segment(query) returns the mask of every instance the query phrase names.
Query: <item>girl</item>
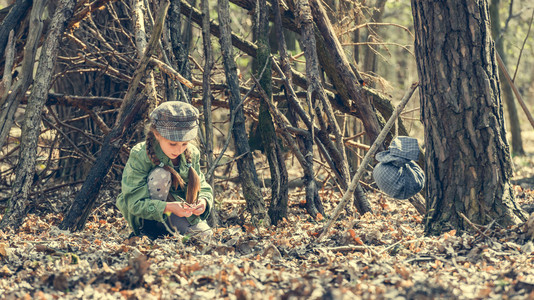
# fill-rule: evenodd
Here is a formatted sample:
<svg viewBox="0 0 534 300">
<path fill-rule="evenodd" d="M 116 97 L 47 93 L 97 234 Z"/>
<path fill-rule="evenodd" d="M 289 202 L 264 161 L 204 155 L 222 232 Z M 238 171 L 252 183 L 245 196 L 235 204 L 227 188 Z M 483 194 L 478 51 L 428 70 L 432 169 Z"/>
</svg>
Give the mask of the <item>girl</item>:
<svg viewBox="0 0 534 300">
<path fill-rule="evenodd" d="M 117 206 L 133 230 L 132 236 L 146 235 L 153 240 L 167 234 L 171 231 L 177 231 L 182 234 L 200 232 L 204 237 L 211 235 L 211 229 L 205 220 L 208 216 L 213 205 L 213 194 L 211 186 L 206 182 L 199 163 L 200 155 L 198 148 L 188 142 L 197 137 L 199 111 L 193 106 L 184 102 L 174 101 L 168 101 L 158 106 L 150 115 L 150 125 L 145 141 L 133 146 L 123 172 L 121 193 L 117 200 Z"/>
</svg>

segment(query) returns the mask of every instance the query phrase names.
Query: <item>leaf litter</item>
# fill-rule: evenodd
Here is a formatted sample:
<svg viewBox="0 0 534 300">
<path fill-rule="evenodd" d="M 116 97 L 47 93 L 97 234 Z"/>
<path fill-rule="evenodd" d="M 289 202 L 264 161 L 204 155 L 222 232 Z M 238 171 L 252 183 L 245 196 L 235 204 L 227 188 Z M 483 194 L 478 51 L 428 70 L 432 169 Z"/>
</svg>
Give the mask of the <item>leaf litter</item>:
<svg viewBox="0 0 534 300">
<path fill-rule="evenodd" d="M 408 202 L 389 198 L 379 193 L 367 193 L 376 213 L 353 217 L 345 212 L 322 243 L 314 243 L 327 218 L 317 221 L 308 216 L 301 204 L 304 194 L 297 191 L 291 195 L 288 216 L 275 227 L 255 227 L 246 222 L 245 202 L 240 199 L 223 202 L 219 214 L 224 226 L 215 228 L 211 241 L 201 241 L 189 236 L 175 236 L 152 241 L 145 237 L 128 238 L 129 228 L 111 198 L 98 207 L 89 218 L 83 231 L 72 233 L 58 229 L 62 217 L 55 213 L 29 215 L 19 231 L 0 231 L 0 295 L 5 299 L 297 299 L 424 299 L 443 298 L 466 299 L 534 299 L 534 216 L 527 222 L 514 227 L 502 228 L 495 223 L 472 233 L 451 231 L 436 237 L 423 235 L 423 217 L 417 214 Z M 532 205 L 534 192 L 525 186 L 515 186 L 516 199 L 519 205 Z M 332 211 L 340 198 L 339 192 L 323 191 L 324 211 Z"/>
</svg>

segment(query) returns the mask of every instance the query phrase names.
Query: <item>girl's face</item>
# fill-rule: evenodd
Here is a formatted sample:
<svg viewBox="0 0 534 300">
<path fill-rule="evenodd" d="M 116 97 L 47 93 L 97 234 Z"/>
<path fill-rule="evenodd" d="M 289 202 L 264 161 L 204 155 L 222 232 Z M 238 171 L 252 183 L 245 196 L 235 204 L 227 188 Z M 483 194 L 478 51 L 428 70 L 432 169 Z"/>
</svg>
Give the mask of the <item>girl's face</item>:
<svg viewBox="0 0 534 300">
<path fill-rule="evenodd" d="M 175 142 L 167 139 L 163 137 L 156 131 L 154 133 L 156 139 L 165 155 L 169 157 L 172 161 L 173 160 L 175 159 L 185 151 L 187 147 L 189 142 Z"/>
</svg>

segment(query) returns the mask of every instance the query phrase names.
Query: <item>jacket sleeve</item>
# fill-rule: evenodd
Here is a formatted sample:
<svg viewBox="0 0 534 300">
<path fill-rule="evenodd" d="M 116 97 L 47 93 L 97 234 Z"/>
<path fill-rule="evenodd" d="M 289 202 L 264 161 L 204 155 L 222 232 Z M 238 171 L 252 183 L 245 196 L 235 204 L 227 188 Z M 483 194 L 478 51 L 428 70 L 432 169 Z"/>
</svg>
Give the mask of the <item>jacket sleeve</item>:
<svg viewBox="0 0 534 300">
<path fill-rule="evenodd" d="M 152 165 L 142 149 L 132 149 L 130 156 L 125 166 L 122 179 L 122 192 L 126 205 L 129 214 L 142 218 L 162 222 L 166 220 L 166 215 L 163 213 L 166 205 L 165 201 L 155 200 L 151 199 L 148 188 L 147 179 L 149 173 L 152 168 Z"/>
<path fill-rule="evenodd" d="M 206 209 L 204 213 L 199 216 L 203 220 L 207 219 L 213 207 L 213 203 L 214 201 L 213 196 L 213 192 L 212 188 L 205 179 L 205 175 L 200 168 L 200 151 L 197 149 L 195 149 L 193 157 L 193 166 L 195 170 L 200 177 L 201 181 L 201 188 L 199 192 L 199 199 L 205 199 L 207 203 Z"/>
</svg>

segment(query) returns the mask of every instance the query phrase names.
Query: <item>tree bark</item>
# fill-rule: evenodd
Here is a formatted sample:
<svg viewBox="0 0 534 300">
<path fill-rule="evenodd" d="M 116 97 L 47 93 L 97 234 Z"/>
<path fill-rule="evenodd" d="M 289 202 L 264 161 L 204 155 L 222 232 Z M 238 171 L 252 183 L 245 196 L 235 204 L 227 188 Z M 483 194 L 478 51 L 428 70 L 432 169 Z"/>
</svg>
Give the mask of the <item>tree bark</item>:
<svg viewBox="0 0 534 300">
<path fill-rule="evenodd" d="M 258 126 L 262 144 L 262 148 L 267 157 L 271 176 L 271 201 L 268 212 L 272 224 L 276 225 L 281 220 L 287 215 L 288 193 L 288 176 L 282 149 L 277 136 L 268 104 L 263 97 L 260 100 L 260 106 Z M 259 0 L 255 20 L 254 29 L 256 40 L 256 44 L 258 47 L 257 56 L 253 61 L 253 72 L 258 79 L 261 87 L 266 93 L 266 99 L 272 99 L 272 89 L 271 62 L 270 56 L 271 52 L 268 39 L 269 27 L 269 13 L 266 0 Z"/>
<path fill-rule="evenodd" d="M 183 30 L 181 15 L 182 4 L 180 0 L 171 0 L 171 6 L 169 12 L 169 16 L 167 24 L 170 32 L 170 40 L 175 60 L 176 65 L 175 69 L 187 79 L 191 80 L 191 71 L 188 58 L 190 45 L 191 29 L 188 24 Z M 177 93 L 177 99 L 170 99 L 186 102 L 190 102 L 191 97 L 191 93 L 190 89 L 184 90 L 180 83 L 177 83 L 177 89 L 185 92 L 181 93 Z M 183 99 L 185 95 L 186 99 Z"/>
<path fill-rule="evenodd" d="M 510 127 L 511 138 L 512 154 L 519 155 L 524 155 L 525 153 L 523 146 L 521 134 L 521 130 L 518 113 L 513 93 L 509 83 L 505 80 L 500 80 L 504 101 L 505 101 L 508 114 L 508 120 Z M 490 8 L 491 24 L 491 32 L 496 45 L 496 50 L 501 56 L 503 63 L 506 65 L 507 58 L 504 49 L 504 43 L 501 37 L 503 33 L 501 28 L 499 12 L 500 0 L 491 0 Z M 505 78 L 505 76 L 500 68 L 499 71 L 499 78 Z"/>
<path fill-rule="evenodd" d="M 265 209 L 265 204 L 260 189 L 255 166 L 248 142 L 243 109 L 240 99 L 240 93 L 237 75 L 237 68 L 234 60 L 231 39 L 229 8 L 228 0 L 218 0 L 218 10 L 220 26 L 220 39 L 221 49 L 226 77 L 229 88 L 229 99 L 231 114 L 235 114 L 234 126 L 230 129 L 234 138 L 237 160 L 237 166 L 240 174 L 244 197 L 247 203 L 247 208 L 252 216 L 252 224 L 259 225 L 264 221 L 263 225 L 268 225 L 269 221 Z"/>
<path fill-rule="evenodd" d="M 4 215 L 0 224 L 0 228 L 4 228 L 10 226 L 17 229 L 23 222 L 33 179 L 35 172 L 35 159 L 37 151 L 37 144 L 41 126 L 41 115 L 52 80 L 53 71 L 57 57 L 59 43 L 67 22 L 72 15 L 75 1 L 71 0 L 62 0 L 54 13 L 49 30 L 48 34 L 42 46 L 40 59 L 28 104 L 26 109 L 21 136 L 21 142 L 20 157 L 16 169 L 16 178 L 12 188 L 11 196 L 9 200 L 7 212 Z"/>
<path fill-rule="evenodd" d="M 132 123 L 138 118 L 142 107 L 146 102 L 142 93 L 138 95 L 137 91 L 141 80 L 144 76 L 150 61 L 150 57 L 155 53 L 156 45 L 163 29 L 163 25 L 169 6 L 168 0 L 161 3 L 161 4 L 152 34 L 143 55 L 133 76 L 132 82 L 128 88 L 115 123 L 110 133 L 105 137 L 101 151 L 96 163 L 92 167 L 81 189 L 59 227 L 64 230 L 68 229 L 72 231 L 82 230 L 95 202 L 104 179 L 122 146 L 125 135 L 131 127 Z"/>
<path fill-rule="evenodd" d="M 515 201 L 510 179 L 512 170 L 509 147 L 506 141 L 494 43 L 491 39 L 487 1 L 434 1 L 412 0 L 412 10 L 415 28 L 415 50 L 421 84 L 420 92 L 422 116 L 425 128 L 426 162 L 425 168 L 426 178 L 427 212 L 424 231 L 428 234 L 438 234 L 452 229 L 469 230 L 470 226 L 460 215 L 465 215 L 472 223 L 484 225 L 496 221 L 504 227 L 524 220 L 525 216 Z"/>
<path fill-rule="evenodd" d="M 14 61 L 15 44 L 14 43 L 14 31 L 12 30 L 9 34 L 8 40 L 6 45 L 4 70 L 2 78 L 0 82 L 0 107 L 4 107 L 3 106 L 11 88 L 12 82 L 12 72 Z M 2 147 L 0 144 L 0 148 Z"/>
<path fill-rule="evenodd" d="M 204 67 L 202 87 L 203 87 L 203 97 L 202 95 L 204 122 L 204 134 L 205 138 L 204 151 L 206 158 L 207 165 L 206 169 L 209 170 L 214 163 L 213 144 L 214 135 L 213 131 L 212 114 L 212 94 L 210 81 L 211 77 L 210 77 L 213 66 L 213 60 L 210 27 L 210 8 L 208 0 L 201 0 L 202 22 L 202 32 L 204 55 Z M 209 217 L 208 222 L 211 227 L 218 225 L 217 208 L 213 207 Z M 214 188 L 214 177 L 210 176 L 206 181 Z"/>
<path fill-rule="evenodd" d="M 145 25 L 144 21 L 145 17 L 144 13 L 147 9 L 144 4 L 144 0 L 132 0 L 131 3 L 133 10 L 133 17 L 135 32 L 135 38 L 137 53 L 140 60 L 143 56 L 147 45 L 147 38 Z M 154 74 L 152 70 L 150 70 L 147 75 L 145 89 L 148 97 L 149 107 L 155 108 L 157 104 L 157 94 L 155 81 Z"/>
</svg>

